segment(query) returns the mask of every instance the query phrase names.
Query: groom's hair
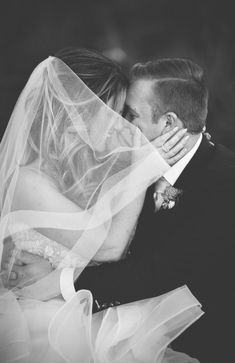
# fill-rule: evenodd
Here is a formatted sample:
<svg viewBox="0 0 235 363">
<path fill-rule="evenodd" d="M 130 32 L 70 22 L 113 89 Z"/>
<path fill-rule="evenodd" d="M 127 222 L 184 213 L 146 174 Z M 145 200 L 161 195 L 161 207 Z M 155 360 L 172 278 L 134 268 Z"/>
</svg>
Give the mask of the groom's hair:
<svg viewBox="0 0 235 363">
<path fill-rule="evenodd" d="M 94 50 L 72 47 L 67 47 L 57 52 L 55 56 L 63 61 L 88 87 L 93 92 L 106 104 L 112 97 L 114 109 L 119 95 L 123 90 L 126 91 L 129 86 L 129 80 L 119 64 L 108 58 L 101 53 Z"/>
<path fill-rule="evenodd" d="M 133 66 L 131 73 L 131 82 L 142 79 L 156 80 L 153 85 L 153 89 L 155 96 L 153 103 L 153 119 L 156 123 L 160 116 L 168 112 L 174 112 L 191 134 L 192 133 L 199 133 L 203 131 L 206 121 L 208 106 L 208 91 L 205 82 L 202 68 L 198 65 L 190 60 L 186 59 L 172 58 L 167 58 L 141 64 L 141 62 Z"/>
</svg>

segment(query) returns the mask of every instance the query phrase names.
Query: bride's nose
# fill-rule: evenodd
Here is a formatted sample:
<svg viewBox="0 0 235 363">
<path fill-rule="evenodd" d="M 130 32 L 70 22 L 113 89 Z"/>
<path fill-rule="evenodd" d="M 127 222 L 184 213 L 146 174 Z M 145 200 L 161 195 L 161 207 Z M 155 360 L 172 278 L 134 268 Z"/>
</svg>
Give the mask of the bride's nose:
<svg viewBox="0 0 235 363">
<path fill-rule="evenodd" d="M 143 126 L 142 128 L 141 121 L 138 119 L 136 119 L 132 121 L 132 124 L 138 128 L 139 128 L 142 133 L 143 130 Z"/>
</svg>

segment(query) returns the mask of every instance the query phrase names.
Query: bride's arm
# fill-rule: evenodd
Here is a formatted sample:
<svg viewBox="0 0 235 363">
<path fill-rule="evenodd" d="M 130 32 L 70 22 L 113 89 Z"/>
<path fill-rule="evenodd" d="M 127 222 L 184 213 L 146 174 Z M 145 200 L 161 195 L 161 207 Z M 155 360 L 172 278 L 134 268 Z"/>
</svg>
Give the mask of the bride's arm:
<svg viewBox="0 0 235 363">
<path fill-rule="evenodd" d="M 52 212 L 70 213 L 74 213 L 82 211 L 76 204 L 61 194 L 47 178 L 29 169 L 21 169 L 13 202 L 13 210 L 32 210 Z M 139 196 L 115 216 L 114 217 L 108 235 L 101 248 L 97 253 L 94 259 L 98 261 L 118 260 L 124 252 L 137 221 L 140 212 L 143 204 L 145 194 L 144 192 Z M 78 240 L 83 232 L 78 230 L 76 231 L 48 228 L 42 228 L 44 229 L 37 230 L 49 238 L 60 243 L 66 247 L 71 249 Z"/>
<path fill-rule="evenodd" d="M 29 210 L 65 213 L 76 213 L 82 211 L 77 205 L 61 194 L 49 180 L 44 176 L 39 174 L 31 169 L 25 169 L 20 170 L 19 176 L 14 196 L 12 207 L 13 210 Z M 76 230 L 75 231 L 50 228 L 38 229 L 38 231 L 47 237 L 61 244 L 70 249 L 71 249 L 78 240 L 82 233 L 82 231 Z"/>
<path fill-rule="evenodd" d="M 116 215 L 113 217 L 112 224 L 109 231 L 108 235 L 101 248 L 94 257 L 93 259 L 98 262 L 108 260 L 119 260 L 122 256 L 127 247 L 130 242 L 135 230 L 139 215 L 142 209 L 145 196 L 146 192 L 142 192 L 141 194 L 128 205 L 124 208 Z"/>
</svg>

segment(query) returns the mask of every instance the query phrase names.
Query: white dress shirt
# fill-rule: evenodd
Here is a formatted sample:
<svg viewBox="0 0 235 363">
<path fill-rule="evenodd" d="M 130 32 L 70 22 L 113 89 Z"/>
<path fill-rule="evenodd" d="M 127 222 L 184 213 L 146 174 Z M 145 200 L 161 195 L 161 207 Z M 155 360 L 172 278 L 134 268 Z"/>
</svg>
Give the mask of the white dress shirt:
<svg viewBox="0 0 235 363">
<path fill-rule="evenodd" d="M 201 143 L 202 139 L 202 134 L 200 134 L 200 136 L 195 144 L 191 150 L 181 159 L 175 164 L 164 174 L 164 178 L 173 186 L 183 171 L 194 155 L 198 149 Z"/>
<path fill-rule="evenodd" d="M 183 171 L 194 155 L 198 149 L 201 143 L 202 139 L 202 134 L 200 134 L 200 136 L 195 144 L 191 150 L 180 160 L 174 165 L 164 174 L 164 178 L 173 186 Z M 75 269 L 73 268 L 64 268 L 61 273 L 60 278 L 60 285 L 61 293 L 64 299 L 67 301 L 74 296 L 76 292 L 74 286 L 74 273 Z"/>
</svg>

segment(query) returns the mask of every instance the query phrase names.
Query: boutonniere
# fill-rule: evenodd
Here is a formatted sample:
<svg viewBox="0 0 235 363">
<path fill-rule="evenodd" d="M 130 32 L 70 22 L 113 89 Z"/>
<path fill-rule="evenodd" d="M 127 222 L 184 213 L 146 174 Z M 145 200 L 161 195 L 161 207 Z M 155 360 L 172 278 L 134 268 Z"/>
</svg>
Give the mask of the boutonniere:
<svg viewBox="0 0 235 363">
<path fill-rule="evenodd" d="M 206 128 L 204 125 L 203 131 L 204 132 L 202 132 L 204 136 L 211 145 L 214 146 L 214 144 L 211 140 L 211 137 L 210 132 L 209 134 L 206 130 Z"/>
<path fill-rule="evenodd" d="M 183 190 L 175 188 L 172 186 L 167 186 L 164 192 L 155 192 L 153 195 L 155 206 L 155 212 L 162 209 L 164 210 L 171 209 L 178 203 L 180 197 L 183 193 Z"/>
</svg>

